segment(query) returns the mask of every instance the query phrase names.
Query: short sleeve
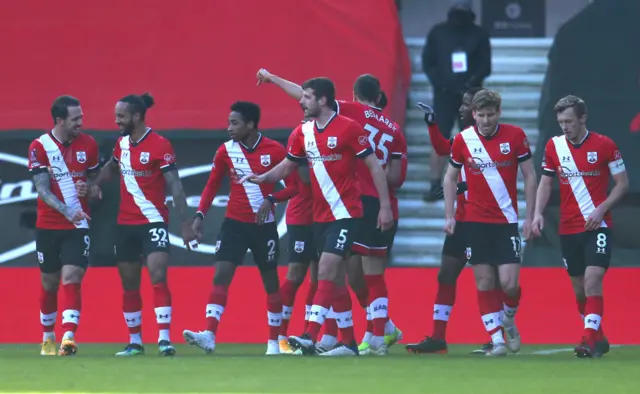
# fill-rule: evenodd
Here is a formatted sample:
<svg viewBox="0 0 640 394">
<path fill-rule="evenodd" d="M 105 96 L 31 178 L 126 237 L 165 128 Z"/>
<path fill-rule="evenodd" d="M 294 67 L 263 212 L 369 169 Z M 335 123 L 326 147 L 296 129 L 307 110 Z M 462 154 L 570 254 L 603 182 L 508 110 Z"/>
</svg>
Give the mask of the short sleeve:
<svg viewBox="0 0 640 394">
<path fill-rule="evenodd" d="M 158 159 L 160 169 L 165 173 L 176 169 L 176 158 L 175 153 L 171 144 L 168 140 L 164 140 L 158 147 L 157 155 L 157 161 Z"/>
<path fill-rule="evenodd" d="M 118 163 L 121 155 L 120 143 L 120 139 L 118 139 L 114 147 L 112 157 L 115 162 Z"/>
<path fill-rule="evenodd" d="M 306 155 L 304 145 L 302 130 L 301 126 L 298 126 L 292 133 L 289 138 L 287 146 L 287 158 L 295 162 L 302 162 L 306 161 Z"/>
<path fill-rule="evenodd" d="M 341 100 L 335 100 L 335 111 L 340 115 L 346 116 L 352 118 L 356 114 L 362 112 L 361 108 L 354 102 L 345 101 Z"/>
<path fill-rule="evenodd" d="M 607 161 L 611 175 L 616 175 L 625 171 L 626 171 L 625 165 L 620 151 L 614 141 L 609 138 L 604 147 L 607 159 Z"/>
<path fill-rule="evenodd" d="M 555 176 L 555 170 L 556 166 L 554 158 L 554 145 L 553 140 L 549 140 L 545 147 L 544 155 L 542 165 L 542 174 L 547 176 L 551 176 L 551 177 Z"/>
<path fill-rule="evenodd" d="M 528 139 L 525 133 L 522 129 L 518 129 L 518 131 L 515 150 L 517 157 L 518 162 L 523 162 L 532 158 L 532 153 L 529 144 Z"/>
<path fill-rule="evenodd" d="M 355 122 L 351 121 L 349 125 L 349 129 L 346 135 L 348 139 L 347 143 L 350 148 L 354 151 L 357 157 L 362 159 L 374 153 L 369 140 L 366 131 L 359 125 Z"/>
<path fill-rule="evenodd" d="M 394 137 L 391 154 L 391 159 L 401 159 L 406 158 L 407 154 L 407 144 L 406 139 L 403 133 L 398 130 L 394 135 Z"/>
<path fill-rule="evenodd" d="M 45 151 L 43 146 L 38 140 L 34 140 L 29 146 L 28 163 L 28 168 L 31 173 L 36 174 L 48 171 L 48 159 Z"/>
<path fill-rule="evenodd" d="M 87 160 L 88 172 L 95 171 L 99 169 L 99 151 L 97 143 L 93 137 L 89 137 L 88 143 L 87 154 Z"/>
<path fill-rule="evenodd" d="M 450 162 L 453 167 L 457 168 L 461 168 L 464 163 L 464 154 L 465 144 L 462 138 L 462 134 L 459 133 L 454 137 L 452 145 L 451 150 Z"/>
</svg>

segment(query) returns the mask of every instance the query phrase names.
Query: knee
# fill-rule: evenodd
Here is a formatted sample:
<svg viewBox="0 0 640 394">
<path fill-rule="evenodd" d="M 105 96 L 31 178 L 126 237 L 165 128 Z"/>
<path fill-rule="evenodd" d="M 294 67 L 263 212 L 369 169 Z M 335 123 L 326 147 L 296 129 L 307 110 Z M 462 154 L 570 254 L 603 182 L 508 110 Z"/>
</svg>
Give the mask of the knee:
<svg viewBox="0 0 640 394">
<path fill-rule="evenodd" d="M 489 274 L 478 274 L 476 271 L 476 281 L 477 289 L 481 291 L 489 291 L 494 290 L 496 285 L 496 281 L 494 276 Z"/>
<path fill-rule="evenodd" d="M 597 296 L 602 295 L 602 276 L 596 275 L 585 275 L 584 284 L 584 297 L 589 296 Z"/>
<path fill-rule="evenodd" d="M 299 287 L 303 282 L 306 275 L 306 268 L 301 264 L 290 264 L 286 277 L 286 279 L 294 285 L 294 286 Z"/>
<path fill-rule="evenodd" d="M 224 286 L 228 287 L 231 283 L 235 271 L 235 267 L 232 263 L 224 262 L 217 263 L 213 280 L 213 284 L 216 286 Z"/>
<path fill-rule="evenodd" d="M 338 278 L 338 264 L 321 264 L 318 269 L 318 280 L 325 280 L 329 281 L 336 282 Z"/>
<path fill-rule="evenodd" d="M 443 265 L 438 273 L 438 283 L 443 284 L 452 285 L 456 283 L 460 272 L 449 267 Z"/>
<path fill-rule="evenodd" d="M 56 275 L 43 274 L 41 277 L 41 281 L 42 287 L 46 292 L 57 292 L 59 287 L 60 278 Z"/>
<path fill-rule="evenodd" d="M 263 281 L 264 288 L 267 294 L 273 294 L 278 292 L 280 287 L 279 282 L 277 268 L 275 267 L 271 267 L 260 270 Z"/>
</svg>

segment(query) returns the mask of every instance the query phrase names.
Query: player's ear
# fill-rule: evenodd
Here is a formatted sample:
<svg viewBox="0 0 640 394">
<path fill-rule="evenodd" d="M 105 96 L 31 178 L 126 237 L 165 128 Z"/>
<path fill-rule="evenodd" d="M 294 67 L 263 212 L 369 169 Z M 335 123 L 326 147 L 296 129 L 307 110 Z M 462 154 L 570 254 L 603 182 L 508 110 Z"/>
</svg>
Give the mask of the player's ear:
<svg viewBox="0 0 640 394">
<path fill-rule="evenodd" d="M 579 119 L 580 121 L 583 125 L 586 124 L 587 119 L 587 115 L 586 113 L 582 115 Z"/>
<path fill-rule="evenodd" d="M 247 127 L 250 129 L 255 129 L 255 122 L 253 121 L 248 121 L 247 123 Z"/>
</svg>

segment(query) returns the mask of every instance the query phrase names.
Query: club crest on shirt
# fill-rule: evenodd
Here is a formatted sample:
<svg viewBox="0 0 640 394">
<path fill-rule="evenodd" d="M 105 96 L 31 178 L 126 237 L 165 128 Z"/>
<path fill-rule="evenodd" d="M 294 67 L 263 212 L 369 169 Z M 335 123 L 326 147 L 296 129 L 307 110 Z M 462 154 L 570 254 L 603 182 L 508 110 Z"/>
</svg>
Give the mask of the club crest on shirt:
<svg viewBox="0 0 640 394">
<path fill-rule="evenodd" d="M 337 145 L 337 137 L 328 137 L 327 142 L 327 147 L 331 149 L 335 148 Z"/>
<path fill-rule="evenodd" d="M 465 253 L 466 251 L 466 259 L 469 260 L 471 259 L 472 255 L 472 251 L 471 247 L 467 247 Z"/>
<path fill-rule="evenodd" d="M 267 167 L 271 164 L 271 157 L 268 153 L 267 155 L 261 155 L 260 160 L 262 166 Z"/>
<path fill-rule="evenodd" d="M 511 152 L 510 147 L 510 143 L 501 143 L 500 146 L 500 152 L 505 155 L 510 153 Z"/>
<path fill-rule="evenodd" d="M 141 152 L 140 159 L 140 163 L 145 164 L 147 164 L 149 161 L 150 157 L 150 153 L 148 152 Z"/>
<path fill-rule="evenodd" d="M 76 151 L 76 156 L 78 163 L 85 163 L 86 161 L 86 152 L 82 151 L 78 151 L 77 153 Z"/>
<path fill-rule="evenodd" d="M 587 152 L 587 161 L 591 164 L 592 164 L 596 163 L 598 159 L 597 154 L 597 152 Z"/>
<path fill-rule="evenodd" d="M 297 253 L 302 253 L 304 250 L 305 246 L 305 242 L 303 241 L 295 241 L 294 247 L 294 251 Z"/>
</svg>

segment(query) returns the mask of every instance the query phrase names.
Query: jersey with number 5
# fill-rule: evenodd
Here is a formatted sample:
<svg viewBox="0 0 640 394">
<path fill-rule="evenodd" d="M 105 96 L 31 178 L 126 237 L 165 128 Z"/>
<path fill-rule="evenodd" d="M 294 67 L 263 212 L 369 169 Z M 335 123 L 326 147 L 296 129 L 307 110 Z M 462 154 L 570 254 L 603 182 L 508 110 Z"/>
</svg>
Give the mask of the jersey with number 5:
<svg viewBox="0 0 640 394">
<path fill-rule="evenodd" d="M 380 165 L 384 168 L 391 158 L 400 159 L 404 156 L 404 150 L 401 137 L 398 137 L 402 132 L 397 124 L 383 114 L 381 109 L 379 108 L 355 102 L 342 101 L 336 100 L 337 112 L 341 115 L 345 116 L 359 123 L 365 130 L 368 136 L 368 141 L 374 151 Z M 356 163 L 356 171 L 360 182 L 362 195 L 379 198 L 378 193 L 369 170 L 365 163 L 361 160 Z"/>
</svg>

